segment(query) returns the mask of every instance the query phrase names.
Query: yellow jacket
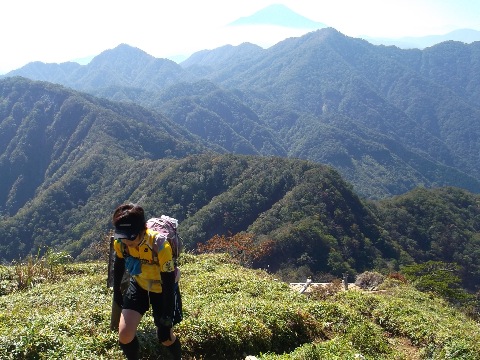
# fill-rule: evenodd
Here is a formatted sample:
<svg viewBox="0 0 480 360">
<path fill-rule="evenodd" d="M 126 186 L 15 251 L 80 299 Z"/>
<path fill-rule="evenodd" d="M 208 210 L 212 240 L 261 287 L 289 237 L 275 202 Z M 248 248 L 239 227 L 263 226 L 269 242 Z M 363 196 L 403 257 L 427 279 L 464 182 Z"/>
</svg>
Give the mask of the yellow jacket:
<svg viewBox="0 0 480 360">
<path fill-rule="evenodd" d="M 117 238 L 114 243 L 114 248 L 118 257 L 123 258 L 130 256 L 140 260 L 141 266 L 141 273 L 134 276 L 138 284 L 145 290 L 160 293 L 162 292 L 161 277 L 160 272 L 173 272 L 175 268 L 170 244 L 162 234 L 147 228 L 144 237 L 138 247 L 127 247 Z"/>
</svg>

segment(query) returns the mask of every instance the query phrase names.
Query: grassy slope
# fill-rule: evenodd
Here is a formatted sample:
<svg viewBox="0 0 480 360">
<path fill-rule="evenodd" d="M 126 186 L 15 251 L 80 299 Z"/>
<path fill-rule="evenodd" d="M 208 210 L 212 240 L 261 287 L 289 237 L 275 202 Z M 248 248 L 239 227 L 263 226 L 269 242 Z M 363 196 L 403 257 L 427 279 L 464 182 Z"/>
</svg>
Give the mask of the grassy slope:
<svg viewBox="0 0 480 360">
<path fill-rule="evenodd" d="M 182 283 L 184 306 L 184 321 L 175 328 L 181 337 L 188 359 L 242 359 L 246 355 L 255 355 L 263 360 L 286 359 L 354 359 L 356 354 L 361 354 L 367 359 L 480 359 L 476 345 L 480 342 L 479 325 L 436 299 L 405 286 L 380 293 L 364 293 L 357 291 L 340 292 L 324 301 L 317 301 L 292 291 L 287 284 L 276 281 L 264 272 L 246 269 L 230 262 L 225 256 L 217 255 L 196 256 L 184 254 L 182 258 Z M 56 281 L 45 281 L 26 290 L 13 292 L 0 296 L 0 359 L 123 359 L 116 344 L 116 333 L 109 331 L 109 317 L 112 291 L 106 288 L 106 265 L 97 263 L 68 265 L 56 276 Z M 155 330 L 151 319 L 148 315 L 142 322 L 139 330 L 143 359 L 157 359 L 163 352 L 155 340 Z M 5 291 L 14 275 L 11 268 L 2 267 L 0 273 L 0 286 Z"/>
</svg>

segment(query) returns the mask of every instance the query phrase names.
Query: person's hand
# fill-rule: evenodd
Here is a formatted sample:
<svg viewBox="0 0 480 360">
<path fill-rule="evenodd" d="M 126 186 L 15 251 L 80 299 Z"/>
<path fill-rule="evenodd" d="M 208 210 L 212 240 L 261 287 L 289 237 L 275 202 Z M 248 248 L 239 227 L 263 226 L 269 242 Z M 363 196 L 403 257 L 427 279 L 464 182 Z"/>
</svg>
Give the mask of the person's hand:
<svg viewBox="0 0 480 360">
<path fill-rule="evenodd" d="M 120 288 L 114 288 L 113 293 L 113 299 L 116 304 L 120 307 L 122 307 L 123 303 L 123 296 Z"/>
</svg>

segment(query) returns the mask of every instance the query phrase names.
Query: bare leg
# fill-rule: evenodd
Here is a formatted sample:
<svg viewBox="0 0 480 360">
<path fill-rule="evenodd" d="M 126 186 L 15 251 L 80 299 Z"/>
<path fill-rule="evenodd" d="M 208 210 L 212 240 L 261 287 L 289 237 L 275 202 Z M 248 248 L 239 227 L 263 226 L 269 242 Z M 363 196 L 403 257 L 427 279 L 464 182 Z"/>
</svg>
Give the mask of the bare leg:
<svg viewBox="0 0 480 360">
<path fill-rule="evenodd" d="M 137 328 L 141 320 L 142 315 L 136 311 L 128 309 L 123 309 L 120 317 L 119 328 L 119 339 L 120 343 L 126 344 L 131 342 L 134 338 L 136 334 Z"/>
<path fill-rule="evenodd" d="M 133 310 L 123 309 L 120 317 L 119 328 L 119 344 L 127 360 L 139 360 L 140 347 L 138 339 L 136 336 L 136 331 L 139 323 L 142 317 L 143 316 L 139 313 Z"/>
</svg>

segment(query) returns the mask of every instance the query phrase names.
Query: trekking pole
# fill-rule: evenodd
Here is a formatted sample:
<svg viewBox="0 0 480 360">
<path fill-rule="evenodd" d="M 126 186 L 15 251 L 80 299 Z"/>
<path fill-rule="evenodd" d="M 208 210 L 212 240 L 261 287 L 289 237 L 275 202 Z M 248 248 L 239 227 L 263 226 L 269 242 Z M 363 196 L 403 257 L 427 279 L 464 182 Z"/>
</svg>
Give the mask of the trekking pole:
<svg viewBox="0 0 480 360">
<path fill-rule="evenodd" d="M 114 244 L 114 237 L 111 235 L 110 239 L 108 271 L 107 286 L 109 288 L 113 288 L 113 265 L 115 257 Z M 110 329 L 113 331 L 117 331 L 119 325 L 120 317 L 122 309 L 114 300 L 113 295 L 112 296 L 111 316 L 110 321 Z"/>
<path fill-rule="evenodd" d="M 107 288 L 109 288 L 113 287 L 113 272 L 114 252 L 114 247 L 113 249 L 114 237 L 110 236 L 109 252 L 108 257 L 108 261 L 107 280 Z"/>
<path fill-rule="evenodd" d="M 119 324 L 122 308 L 112 299 L 111 317 L 110 322 L 110 330 L 114 331 L 118 331 Z"/>
</svg>

